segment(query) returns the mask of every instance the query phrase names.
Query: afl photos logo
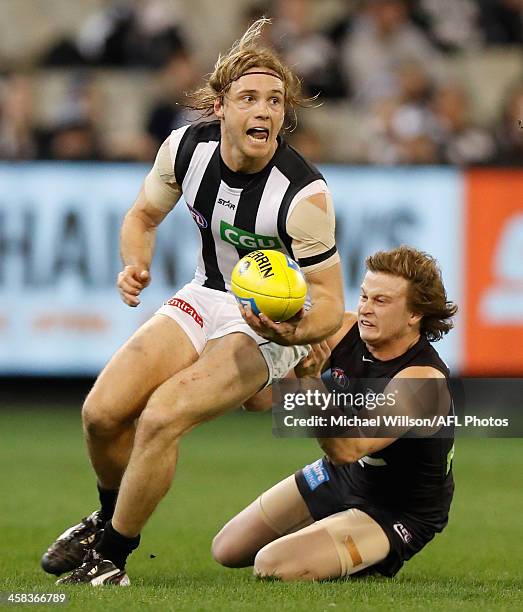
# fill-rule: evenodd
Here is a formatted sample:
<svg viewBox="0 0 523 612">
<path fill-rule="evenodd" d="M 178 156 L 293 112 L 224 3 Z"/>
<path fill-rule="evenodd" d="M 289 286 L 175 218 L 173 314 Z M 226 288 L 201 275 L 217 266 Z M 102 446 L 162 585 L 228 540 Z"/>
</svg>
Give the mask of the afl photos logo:
<svg viewBox="0 0 523 612">
<path fill-rule="evenodd" d="M 208 224 L 206 220 L 201 213 L 198 212 L 198 211 L 188 204 L 187 205 L 187 206 L 194 220 L 200 228 L 207 228 Z"/>
</svg>

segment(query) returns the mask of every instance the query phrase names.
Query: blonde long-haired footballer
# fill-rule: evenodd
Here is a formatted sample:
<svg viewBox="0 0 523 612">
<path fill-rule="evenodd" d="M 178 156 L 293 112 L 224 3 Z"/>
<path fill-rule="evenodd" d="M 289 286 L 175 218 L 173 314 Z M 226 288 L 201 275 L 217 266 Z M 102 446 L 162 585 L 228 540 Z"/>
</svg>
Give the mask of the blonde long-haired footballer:
<svg viewBox="0 0 523 612">
<path fill-rule="evenodd" d="M 284 93 L 284 102 L 286 112 L 294 114 L 297 107 L 308 107 L 315 98 L 309 99 L 302 98 L 301 83 L 298 77 L 286 66 L 272 49 L 258 46 L 262 29 L 271 23 L 270 19 L 262 18 L 253 23 L 240 39 L 235 42 L 227 54 L 219 55 L 213 70 L 204 86 L 188 94 L 189 101 L 186 106 L 200 112 L 202 117 L 211 117 L 214 113 L 215 101 L 227 95 L 233 82 L 237 81 L 241 76 L 256 69 L 264 69 L 277 75 L 282 82 Z"/>
<path fill-rule="evenodd" d="M 84 404 L 82 416 L 89 456 L 97 477 L 101 508 L 59 537 L 42 557 L 43 570 L 57 574 L 74 569 L 61 583 L 129 584 L 125 568 L 127 556 L 138 546 L 140 532 L 170 487 L 175 471 L 181 437 L 199 424 L 236 409 L 257 392 L 297 364 L 308 351 L 308 345 L 326 338 L 340 327 L 343 314 L 343 294 L 339 256 L 336 250 L 332 199 L 322 174 L 281 138 L 286 113 L 301 103 L 298 81 L 273 52 L 259 46 L 260 31 L 269 21 L 263 19 L 255 23 L 227 54 L 220 57 L 206 86 L 192 97 L 194 107 L 215 120 L 196 123 L 174 130 L 163 144 L 134 204 L 125 216 L 121 232 L 122 269 L 117 284 L 124 303 L 134 308 L 140 304 L 139 294 L 149 284 L 156 229 L 182 196 L 196 226 L 198 261 L 194 278 L 174 294 L 117 352 L 100 375 Z M 279 324 L 238 305 L 229 291 L 232 268 L 244 254 L 257 248 L 276 248 L 299 262 L 307 280 L 313 307 Z"/>
</svg>

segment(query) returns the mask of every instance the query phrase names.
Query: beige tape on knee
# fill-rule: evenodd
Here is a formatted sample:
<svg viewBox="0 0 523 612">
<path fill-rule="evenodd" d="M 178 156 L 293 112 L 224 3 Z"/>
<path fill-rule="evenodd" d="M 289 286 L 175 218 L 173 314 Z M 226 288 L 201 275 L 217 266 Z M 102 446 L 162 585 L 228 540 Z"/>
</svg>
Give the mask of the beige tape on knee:
<svg viewBox="0 0 523 612">
<path fill-rule="evenodd" d="M 342 572 L 341 576 L 350 575 L 377 563 L 385 558 L 389 553 L 390 545 L 386 534 L 376 521 L 363 512 L 357 509 L 349 509 L 321 520 L 316 525 L 326 530 L 334 542 L 339 558 Z"/>
<path fill-rule="evenodd" d="M 305 503 L 298 489 L 294 475 L 292 475 L 280 482 L 264 493 L 258 498 L 260 514 L 264 522 L 279 535 L 283 535 L 294 532 L 312 523 L 313 520 Z"/>
</svg>

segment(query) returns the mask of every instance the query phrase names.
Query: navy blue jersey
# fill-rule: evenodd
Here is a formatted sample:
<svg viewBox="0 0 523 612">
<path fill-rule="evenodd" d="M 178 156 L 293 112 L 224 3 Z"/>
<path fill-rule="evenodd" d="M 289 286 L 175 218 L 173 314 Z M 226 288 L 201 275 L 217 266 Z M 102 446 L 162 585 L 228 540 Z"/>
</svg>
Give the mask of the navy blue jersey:
<svg viewBox="0 0 523 612">
<path fill-rule="evenodd" d="M 428 437 L 402 436 L 385 448 L 354 463 L 342 466 L 343 478 L 352 494 L 380 507 L 389 508 L 422 518 L 439 531 L 445 526 L 454 488 L 452 472 L 453 438 L 453 428 L 447 428 L 443 436 L 440 432 Z M 401 356 L 385 361 L 378 360 L 369 352 L 360 336 L 356 323 L 333 350 L 330 361 L 334 384 L 357 379 L 383 379 L 382 390 L 391 379 L 402 370 L 411 366 L 429 366 L 441 371 L 448 380 L 449 370 L 431 344 L 423 337 Z M 449 413 L 452 414 L 452 400 L 449 400 Z"/>
</svg>

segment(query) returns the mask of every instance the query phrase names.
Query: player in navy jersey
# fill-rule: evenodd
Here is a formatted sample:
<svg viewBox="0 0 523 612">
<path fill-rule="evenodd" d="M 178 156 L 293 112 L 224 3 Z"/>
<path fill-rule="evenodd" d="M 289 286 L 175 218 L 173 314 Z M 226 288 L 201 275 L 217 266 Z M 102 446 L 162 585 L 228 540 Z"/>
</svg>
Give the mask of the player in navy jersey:
<svg viewBox="0 0 523 612">
<path fill-rule="evenodd" d="M 224 526 L 213 542 L 213 557 L 228 568 L 254 565 L 255 574 L 261 577 L 275 577 L 285 580 L 311 580 L 341 577 L 367 570 L 391 576 L 446 526 L 454 487 L 452 474 L 453 434 L 452 419 L 445 419 L 445 424 L 418 430 L 407 425 L 380 431 L 379 437 L 337 437 L 319 439 L 320 444 L 326 455 L 268 490 Z M 367 272 L 363 280 L 357 314 L 345 313 L 343 325 L 337 333 L 314 347 L 314 351 L 295 368 L 296 377 L 318 379 L 327 367 L 334 374 L 328 384 L 347 391 L 352 381 L 382 381 L 382 388 L 399 390 L 393 414 L 407 414 L 410 418 L 454 415 L 448 383 L 449 370 L 432 345 L 452 328 L 451 318 L 458 308 L 447 299 L 438 266 L 433 258 L 415 249 L 403 246 L 388 252 L 379 252 L 367 258 Z M 267 388 L 252 399 L 250 409 L 261 410 L 271 405 L 270 392 Z M 428 386 L 429 393 L 411 394 L 412 385 L 419 387 Z"/>
<path fill-rule="evenodd" d="M 306 356 L 309 343 L 318 342 L 340 328 L 343 314 L 343 295 L 339 257 L 335 249 L 333 202 L 322 175 L 281 138 L 285 116 L 301 104 L 298 80 L 273 52 L 258 46 L 259 33 L 267 20 L 255 22 L 226 55 L 220 57 L 205 87 L 194 93 L 192 107 L 217 120 L 192 125 L 174 131 L 161 147 L 137 199 L 124 220 L 121 235 L 121 253 L 124 267 L 117 281 L 122 300 L 132 308 L 140 304 L 139 294 L 149 284 L 156 229 L 182 195 L 199 231 L 201 246 L 195 277 L 162 306 L 114 356 L 99 377 L 84 404 L 82 415 L 89 456 L 97 477 L 101 508 L 61 535 L 42 556 L 43 570 L 56 574 L 74 570 L 59 583 L 129 584 L 125 568 L 127 556 L 138 546 L 141 530 L 169 488 L 175 472 L 180 438 L 197 425 L 235 409 Z M 259 248 L 279 249 L 299 262 L 307 280 L 313 307 L 280 324 L 239 307 L 229 290 L 232 267 L 244 254 Z"/>
</svg>

